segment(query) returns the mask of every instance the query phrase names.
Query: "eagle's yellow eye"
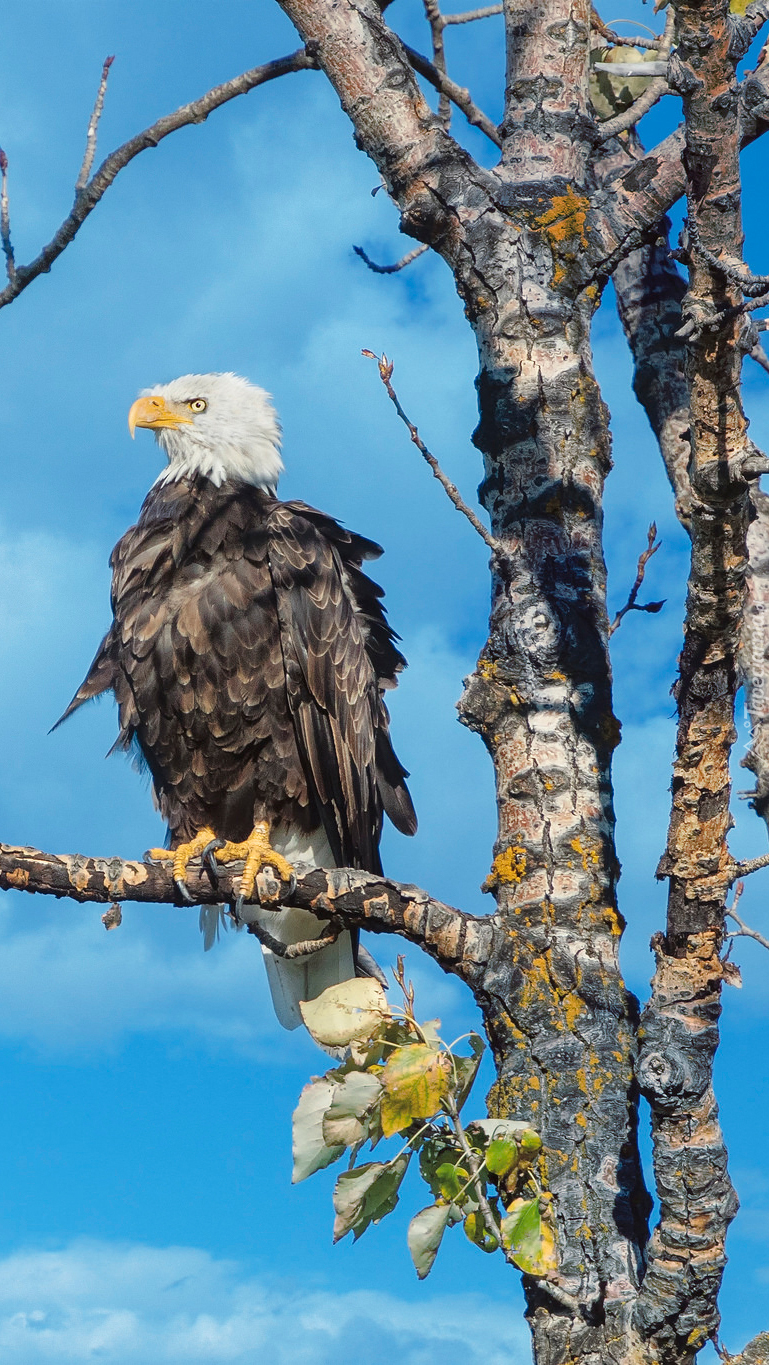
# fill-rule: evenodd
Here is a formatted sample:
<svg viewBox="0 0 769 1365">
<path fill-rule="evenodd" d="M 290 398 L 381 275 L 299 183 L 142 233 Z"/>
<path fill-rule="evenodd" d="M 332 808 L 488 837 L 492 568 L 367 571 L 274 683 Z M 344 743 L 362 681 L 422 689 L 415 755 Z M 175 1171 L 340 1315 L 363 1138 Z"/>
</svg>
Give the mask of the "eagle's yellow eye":
<svg viewBox="0 0 769 1365">
<path fill-rule="evenodd" d="M 206 411 L 208 405 L 205 399 L 197 398 L 193 400 L 190 400 L 187 405 L 192 412 L 200 413 Z"/>
</svg>

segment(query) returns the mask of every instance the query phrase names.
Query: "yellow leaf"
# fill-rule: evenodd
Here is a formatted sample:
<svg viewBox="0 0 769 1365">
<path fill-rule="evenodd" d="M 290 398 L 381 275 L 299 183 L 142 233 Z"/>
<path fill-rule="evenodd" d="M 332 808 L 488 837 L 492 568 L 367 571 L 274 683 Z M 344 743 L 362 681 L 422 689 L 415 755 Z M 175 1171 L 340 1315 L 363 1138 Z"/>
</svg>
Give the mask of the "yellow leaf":
<svg viewBox="0 0 769 1365">
<path fill-rule="evenodd" d="M 450 1089 L 450 1067 L 446 1055 L 425 1044 L 415 1044 L 395 1049 L 390 1056 L 379 1078 L 384 1090 L 381 1105 L 381 1117 L 383 1133 L 387 1137 L 408 1127 L 413 1120 L 431 1117 L 437 1113 L 443 1098 Z"/>
<path fill-rule="evenodd" d="M 344 1047 L 357 1039 L 368 1038 L 382 1022 L 391 1016 L 384 992 L 379 982 L 371 978 L 355 978 L 328 988 L 313 1000 L 300 1002 L 300 1011 L 310 1034 L 320 1045 Z"/>
</svg>

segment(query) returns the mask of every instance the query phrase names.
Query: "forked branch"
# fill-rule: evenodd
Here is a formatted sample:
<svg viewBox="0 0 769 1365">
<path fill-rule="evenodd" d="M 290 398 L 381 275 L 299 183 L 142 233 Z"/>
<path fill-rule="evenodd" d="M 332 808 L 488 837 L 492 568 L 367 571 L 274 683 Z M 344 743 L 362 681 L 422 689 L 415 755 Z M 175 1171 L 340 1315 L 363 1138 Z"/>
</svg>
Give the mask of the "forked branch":
<svg viewBox="0 0 769 1365">
<path fill-rule="evenodd" d="M 3 247 L 7 261 L 9 283 L 0 294 L 0 308 L 10 303 L 38 276 L 49 271 L 54 262 L 72 241 L 85 221 L 119 173 L 138 155 L 180 128 L 205 121 L 212 111 L 234 98 L 283 75 L 316 67 L 316 59 L 307 47 L 291 54 L 254 68 L 210 90 L 206 94 L 163 117 L 111 153 L 89 179 L 96 146 L 96 139 L 111 58 L 105 62 L 95 106 L 89 122 L 85 157 L 77 180 L 75 199 L 72 209 L 50 241 L 28 265 L 15 266 L 11 247 L 6 179 L 7 163 L 5 156 L 0 164 L 4 210 L 0 215 Z"/>
</svg>

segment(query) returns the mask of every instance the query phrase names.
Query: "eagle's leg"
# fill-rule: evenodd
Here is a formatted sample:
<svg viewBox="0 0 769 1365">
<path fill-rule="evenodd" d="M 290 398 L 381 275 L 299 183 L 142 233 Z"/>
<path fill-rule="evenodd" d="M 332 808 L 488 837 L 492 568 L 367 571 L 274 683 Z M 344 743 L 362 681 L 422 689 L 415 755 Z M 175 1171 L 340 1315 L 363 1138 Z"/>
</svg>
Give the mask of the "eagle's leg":
<svg viewBox="0 0 769 1365">
<path fill-rule="evenodd" d="M 246 901 L 252 898 L 257 873 L 265 866 L 271 866 L 280 880 L 291 882 L 296 880 L 293 866 L 280 854 L 271 847 L 269 839 L 270 829 L 268 821 L 260 821 L 255 824 L 252 832 L 248 839 L 240 843 L 226 841 L 223 846 L 215 849 L 214 854 L 217 861 L 224 863 L 237 860 L 245 860 L 245 866 L 240 878 L 239 901 Z"/>
<path fill-rule="evenodd" d="M 155 848 L 149 850 L 150 859 L 172 861 L 172 875 L 177 888 L 184 899 L 191 903 L 193 902 L 186 884 L 187 866 L 192 858 L 204 852 L 217 837 L 212 829 L 204 827 L 190 841 L 181 843 L 173 850 Z"/>
</svg>

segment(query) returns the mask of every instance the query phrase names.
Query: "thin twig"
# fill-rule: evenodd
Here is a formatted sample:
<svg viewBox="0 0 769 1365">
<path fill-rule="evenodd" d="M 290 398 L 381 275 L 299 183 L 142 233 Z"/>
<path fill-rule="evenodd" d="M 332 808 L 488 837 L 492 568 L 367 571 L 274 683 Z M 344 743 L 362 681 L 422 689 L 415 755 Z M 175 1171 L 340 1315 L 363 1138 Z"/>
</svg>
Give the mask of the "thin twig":
<svg viewBox="0 0 769 1365">
<path fill-rule="evenodd" d="M 49 271 L 53 263 L 70 243 L 120 171 L 145 149 L 157 146 L 160 141 L 181 127 L 203 122 L 212 111 L 230 100 L 282 75 L 297 71 L 317 68 L 317 59 L 310 50 L 303 48 L 287 56 L 254 68 L 210 90 L 200 98 L 163 117 L 110 154 L 76 197 L 72 210 L 50 241 L 27 266 L 16 266 L 13 278 L 0 294 L 0 308 L 10 303 L 38 276 Z"/>
<path fill-rule="evenodd" d="M 433 62 L 437 71 L 445 78 L 447 74 L 445 56 L 445 47 L 443 35 L 444 25 L 444 19 L 438 4 L 438 0 L 423 0 L 425 16 L 430 27 L 433 58 Z M 439 96 L 438 117 L 443 127 L 448 131 L 451 119 L 451 102 L 445 90 L 441 89 Z"/>
<path fill-rule="evenodd" d="M 727 934 L 731 940 L 741 936 L 748 937 L 756 941 L 769 951 L 769 939 L 747 925 L 735 911 L 743 890 L 743 884 L 740 880 L 735 887 L 735 893 L 731 907 L 727 907 L 725 911 L 726 916 L 738 925 L 738 929 Z"/>
<path fill-rule="evenodd" d="M 469 506 L 465 503 L 456 487 L 442 470 L 437 460 L 428 449 L 419 435 L 418 430 L 405 413 L 393 387 L 391 381 L 394 366 L 384 354 L 380 357 L 370 350 L 363 349 L 362 354 L 377 361 L 380 377 L 391 401 L 401 419 L 409 430 L 412 441 L 417 447 L 457 510 L 463 514 L 484 541 L 495 557 L 502 559 L 506 558 L 506 552 L 503 545 L 492 535 Z"/>
<path fill-rule="evenodd" d="M 664 600 L 645 604 L 637 604 L 636 599 L 641 586 L 644 580 L 646 566 L 648 562 L 661 546 L 662 541 L 656 541 L 657 530 L 656 523 L 652 522 L 647 533 L 647 547 L 639 557 L 637 567 L 637 574 L 626 603 L 616 614 L 608 630 L 609 638 L 618 629 L 624 616 L 631 611 L 639 611 L 654 614 L 660 611 L 664 604 Z"/>
<path fill-rule="evenodd" d="M 10 232 L 10 217 L 7 178 L 8 174 L 8 159 L 4 150 L 0 147 L 0 237 L 2 241 L 2 247 L 6 260 L 6 271 L 9 282 L 13 285 L 16 275 L 16 269 L 13 249 Z"/>
<path fill-rule="evenodd" d="M 486 7 L 460 13 L 444 15 L 443 20 L 444 26 L 463 24 L 502 14 L 504 6 L 500 3 Z"/>
<path fill-rule="evenodd" d="M 247 925 L 248 932 L 256 937 L 262 945 L 275 955 L 285 960 L 291 960 L 312 955 L 335 943 L 341 931 L 341 925 L 337 927 L 335 932 L 316 939 L 312 939 L 289 944 L 284 943 L 273 936 L 256 921 L 250 921 Z"/>
<path fill-rule="evenodd" d="M 422 244 L 407 253 L 394 264 L 381 265 L 373 261 L 368 255 L 363 248 L 357 245 L 353 245 L 353 250 L 364 262 L 369 269 L 375 273 L 382 274 L 394 274 L 407 267 L 415 260 L 429 250 L 428 244 Z"/>
<path fill-rule="evenodd" d="M 75 186 L 76 193 L 80 192 L 87 184 L 90 177 L 96 150 L 99 123 L 103 108 L 110 68 L 116 58 L 112 55 L 107 57 L 103 64 L 99 87 L 87 131 L 86 146 L 82 165 Z"/>
<path fill-rule="evenodd" d="M 471 125 L 479 127 L 499 148 L 502 144 L 498 129 L 489 117 L 474 103 L 468 89 L 460 86 L 446 75 L 442 73 L 426 58 L 415 50 L 404 44 L 404 49 L 413 68 L 441 93 L 445 93 L 448 97 L 465 116 Z"/>
</svg>

